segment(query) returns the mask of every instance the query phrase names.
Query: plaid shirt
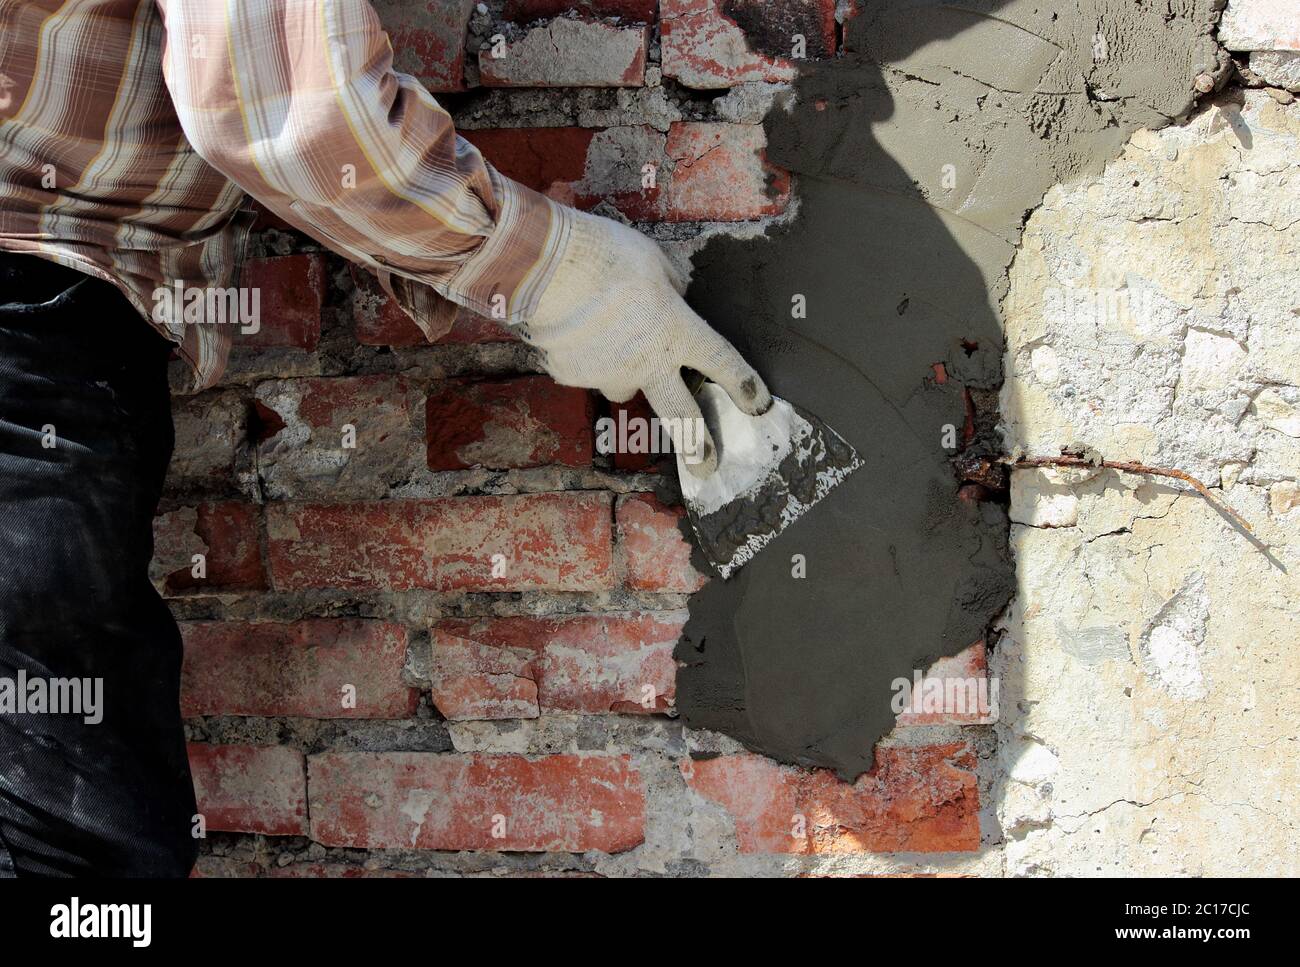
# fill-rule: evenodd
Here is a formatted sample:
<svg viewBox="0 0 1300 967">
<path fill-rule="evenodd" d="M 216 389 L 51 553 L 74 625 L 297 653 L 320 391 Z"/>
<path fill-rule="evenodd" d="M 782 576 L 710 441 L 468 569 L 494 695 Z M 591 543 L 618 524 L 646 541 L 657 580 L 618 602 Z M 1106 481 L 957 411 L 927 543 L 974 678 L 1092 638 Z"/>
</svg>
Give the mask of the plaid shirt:
<svg viewBox="0 0 1300 967">
<path fill-rule="evenodd" d="M 212 385 L 225 366 L 235 322 L 184 309 L 187 301 L 168 297 L 180 287 L 212 293 L 234 285 L 251 214 L 241 209 L 246 192 L 275 214 L 340 254 L 371 269 L 431 340 L 448 329 L 457 303 L 514 324 L 528 319 L 553 272 L 570 227 L 568 210 L 502 176 L 455 132 L 451 118 L 414 79 L 391 70 L 392 48 L 371 5 L 363 0 L 0 0 L 0 250 L 31 253 L 112 281 L 194 366 L 198 387 Z"/>
</svg>

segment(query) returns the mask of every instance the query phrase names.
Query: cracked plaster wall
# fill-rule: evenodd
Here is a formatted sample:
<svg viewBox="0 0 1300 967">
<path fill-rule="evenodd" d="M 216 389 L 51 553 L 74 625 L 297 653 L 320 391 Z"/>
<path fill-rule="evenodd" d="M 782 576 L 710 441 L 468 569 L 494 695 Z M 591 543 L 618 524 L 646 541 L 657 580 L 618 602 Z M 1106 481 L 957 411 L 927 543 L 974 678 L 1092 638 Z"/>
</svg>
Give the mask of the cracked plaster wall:
<svg viewBox="0 0 1300 967">
<path fill-rule="evenodd" d="M 1053 188 L 1028 221 L 1004 305 L 1008 339 L 1002 408 L 1007 449 L 1052 456 L 1063 442 L 1092 448 L 1109 458 L 1184 469 L 1208 485 L 1255 528 L 1247 534 L 1182 484 L 1109 471 L 1015 471 L 1011 494 L 1012 541 L 1019 585 L 990 668 L 1003 682 L 997 810 L 1009 875 L 1295 875 L 1297 732 L 1300 721 L 1300 541 L 1300 367 L 1300 105 L 1261 90 L 1223 94 L 1182 125 L 1136 133 L 1100 176 Z"/>
</svg>

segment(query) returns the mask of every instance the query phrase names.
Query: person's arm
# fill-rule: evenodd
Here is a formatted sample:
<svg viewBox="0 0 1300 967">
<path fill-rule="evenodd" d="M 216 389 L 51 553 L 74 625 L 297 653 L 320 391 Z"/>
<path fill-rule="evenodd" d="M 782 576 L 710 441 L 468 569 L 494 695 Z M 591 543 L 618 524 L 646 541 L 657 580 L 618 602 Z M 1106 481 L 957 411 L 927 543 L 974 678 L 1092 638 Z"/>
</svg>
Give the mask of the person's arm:
<svg viewBox="0 0 1300 967">
<path fill-rule="evenodd" d="M 456 132 L 449 116 L 415 79 L 392 71 L 392 46 L 367 0 L 156 0 L 166 22 L 165 78 L 186 136 L 198 154 L 276 214 L 345 256 L 376 271 L 437 291 L 444 298 L 519 327 L 527 340 L 542 350 L 543 367 L 560 383 L 596 389 L 618 402 L 642 390 L 659 416 L 669 421 L 699 420 L 699 410 L 681 378 L 681 366 L 691 367 L 718 381 L 747 412 L 762 412 L 771 402 L 760 377 L 680 297 L 681 283 L 654 242 L 616 222 L 568 209 L 500 175 Z M 716 466 L 716 451 L 705 432 L 696 472 L 707 474 Z M 430 337 L 442 329 L 416 312 L 416 320 Z"/>
<path fill-rule="evenodd" d="M 456 135 L 451 118 L 416 80 L 392 71 L 390 43 L 371 5 L 363 0 L 157 0 L 166 26 L 165 78 L 185 134 L 198 154 L 281 218 L 349 258 L 372 269 L 427 284 L 452 301 L 508 323 L 517 323 L 531 315 L 564 247 L 569 221 L 565 208 L 505 178 L 487 165 L 474 147 Z"/>
</svg>

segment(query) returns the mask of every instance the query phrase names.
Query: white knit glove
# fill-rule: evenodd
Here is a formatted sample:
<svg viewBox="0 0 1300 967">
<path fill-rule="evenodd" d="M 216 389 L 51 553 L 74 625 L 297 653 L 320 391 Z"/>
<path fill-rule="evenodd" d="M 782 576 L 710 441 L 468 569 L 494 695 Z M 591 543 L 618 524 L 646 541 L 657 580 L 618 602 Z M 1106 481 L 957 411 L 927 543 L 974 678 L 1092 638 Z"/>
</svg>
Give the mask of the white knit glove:
<svg viewBox="0 0 1300 967">
<path fill-rule="evenodd" d="M 657 244 L 623 223 L 576 211 L 570 236 L 559 265 L 524 330 L 526 340 L 543 351 L 542 366 L 559 384 L 596 389 L 613 402 L 626 402 L 640 390 L 668 430 L 692 473 L 705 478 L 717 468 L 717 451 L 696 402 L 682 379 L 681 369 L 687 366 L 718 383 L 742 411 L 755 416 L 767 411 L 772 399 L 761 378 L 733 347 L 690 308 L 682 297 L 686 285 Z"/>
</svg>

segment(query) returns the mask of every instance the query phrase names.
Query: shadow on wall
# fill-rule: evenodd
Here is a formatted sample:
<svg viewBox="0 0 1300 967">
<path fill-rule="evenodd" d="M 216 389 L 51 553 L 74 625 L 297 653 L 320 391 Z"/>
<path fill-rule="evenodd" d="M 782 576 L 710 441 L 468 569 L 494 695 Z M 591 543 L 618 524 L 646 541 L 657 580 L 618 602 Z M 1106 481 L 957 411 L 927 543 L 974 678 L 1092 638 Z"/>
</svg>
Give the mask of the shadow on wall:
<svg viewBox="0 0 1300 967">
<path fill-rule="evenodd" d="M 872 767 L 874 743 L 894 727 L 890 684 L 980 639 L 1014 590 L 1006 511 L 1000 503 L 962 501 L 946 430 L 954 426 L 966 454 L 999 450 L 990 419 L 967 428 L 966 389 L 978 398 L 1000 385 L 1003 338 L 998 309 L 1025 216 L 1055 183 L 1098 170 L 1139 126 L 1158 127 L 1192 108 L 1192 78 L 1216 66 L 1213 0 L 1190 0 L 1174 15 L 1104 0 L 1041 4 L 1010 0 L 872 2 L 846 24 L 846 55 L 801 70 L 793 110 L 773 109 L 766 121 L 769 161 L 795 172 L 798 220 L 757 240 L 714 239 L 697 256 L 689 300 L 753 361 L 775 392 L 823 417 L 859 450 L 867 465 L 726 584 L 714 581 L 691 600 L 691 619 L 679 647 L 678 706 L 688 726 L 722 731 L 783 762 L 834 768 L 847 780 Z M 791 317 L 796 296 L 807 301 L 807 318 Z M 806 578 L 792 577 L 796 555 L 806 561 Z M 1016 683 L 1003 681 L 1002 694 L 1017 694 Z"/>
<path fill-rule="evenodd" d="M 928 116 L 911 110 L 899 117 L 886 69 L 857 51 L 837 62 L 815 65 L 801 73 L 792 114 L 775 108 L 766 122 L 770 162 L 795 171 L 800 208 L 796 222 L 757 241 L 715 239 L 696 258 L 690 302 L 756 365 L 774 392 L 819 415 L 851 441 L 867 463 L 819 508 L 779 538 L 729 583 L 712 582 L 691 601 L 691 620 L 679 648 L 678 706 L 689 727 L 719 730 L 785 762 L 834 768 L 847 780 L 872 767 L 874 743 L 894 726 L 891 683 L 977 641 L 1010 597 L 1013 575 L 1006 546 L 1007 518 L 1001 505 L 960 500 L 952 459 L 959 447 L 995 449 L 990 438 L 967 439 L 964 388 L 993 389 L 999 384 L 1002 336 L 990 293 L 998 281 L 987 266 L 1006 266 L 1010 243 L 935 206 L 931 193 L 972 178 L 960 155 L 941 150 L 962 120 L 934 103 Z M 872 20 L 869 37 L 892 35 L 898 56 L 953 36 L 971 25 L 968 14 Z M 884 126 L 938 142 L 927 172 L 909 172 L 894 159 L 877 132 Z M 792 318 L 794 299 L 806 298 L 807 318 Z M 792 576 L 801 555 L 807 577 Z"/>
</svg>

